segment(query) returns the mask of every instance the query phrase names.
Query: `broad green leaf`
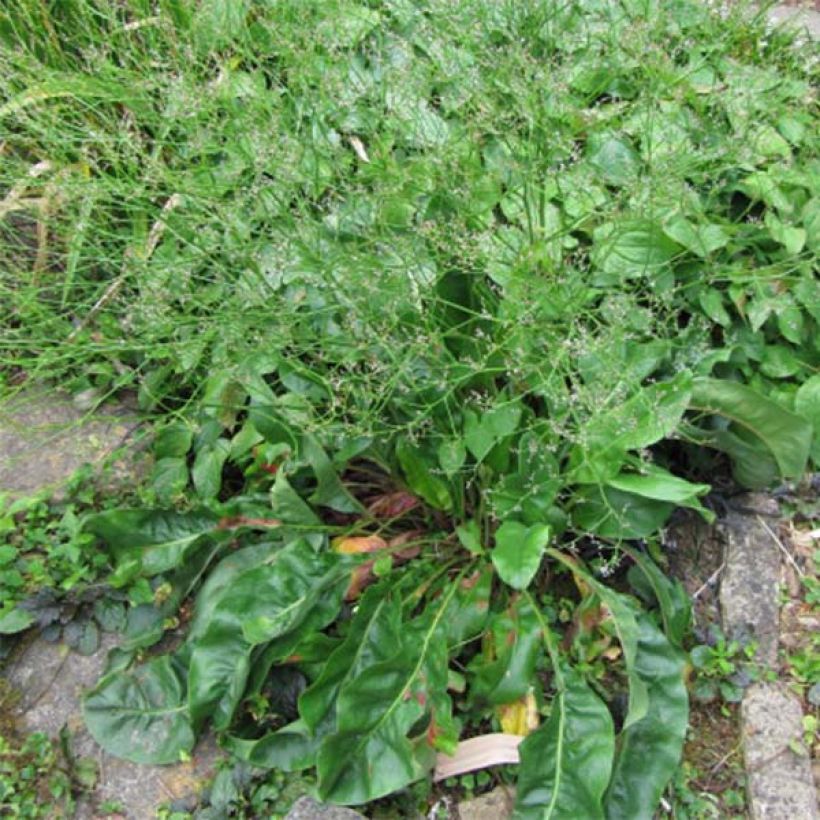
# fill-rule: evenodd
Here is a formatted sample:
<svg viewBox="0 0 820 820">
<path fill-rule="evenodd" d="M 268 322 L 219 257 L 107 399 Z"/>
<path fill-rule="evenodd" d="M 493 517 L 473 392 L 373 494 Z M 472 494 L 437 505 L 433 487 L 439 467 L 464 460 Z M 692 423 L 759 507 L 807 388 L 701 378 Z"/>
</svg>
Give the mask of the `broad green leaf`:
<svg viewBox="0 0 820 820">
<path fill-rule="evenodd" d="M 161 502 L 170 502 L 177 498 L 185 489 L 188 483 L 189 474 L 186 459 L 181 457 L 168 457 L 157 460 L 153 467 L 151 475 L 151 483 Z"/>
<path fill-rule="evenodd" d="M 488 618 L 493 576 L 492 568 L 486 566 L 470 575 L 462 578 L 457 582 L 457 589 L 451 600 L 450 609 L 444 620 L 448 646 L 456 648 L 478 636 L 484 629 Z"/>
<path fill-rule="evenodd" d="M 541 623 L 529 602 L 522 597 L 514 601 L 508 609 L 491 617 L 489 628 L 485 637 L 483 651 L 470 662 L 470 699 L 481 705 L 498 705 L 512 702 L 526 694 L 534 679 L 536 662 L 542 643 Z"/>
<path fill-rule="evenodd" d="M 717 429 L 713 431 L 702 431 L 692 425 L 687 425 L 686 429 L 689 434 L 689 439 L 727 454 L 732 459 L 732 471 L 734 478 L 741 486 L 751 489 L 761 489 L 771 486 L 777 479 L 780 473 L 778 463 L 763 441 L 755 437 L 744 428 L 732 429 Z"/>
<path fill-rule="evenodd" d="M 714 513 L 702 506 L 698 497 L 709 492 L 710 484 L 694 484 L 678 477 L 655 465 L 640 465 L 641 473 L 629 473 L 623 472 L 607 481 L 608 485 L 618 490 L 654 500 L 666 502 L 696 510 L 710 523 L 714 521 Z"/>
<path fill-rule="evenodd" d="M 624 278 L 646 277 L 653 278 L 662 272 L 680 250 L 680 246 L 666 235 L 658 224 L 647 221 L 637 221 L 632 223 L 627 222 L 613 226 L 611 232 L 603 239 L 596 236 L 593 251 L 593 264 L 597 269 L 593 281 L 597 285 L 616 285 Z"/>
<path fill-rule="evenodd" d="M 18 607 L 7 612 L 0 617 L 0 635 L 6 635 L 15 634 L 23 631 L 34 623 L 34 616 L 30 613 Z"/>
<path fill-rule="evenodd" d="M 150 660 L 141 666 L 107 675 L 83 700 L 83 712 L 86 724 L 95 740 L 110 754 L 138 763 L 165 764 L 177 762 L 193 748 L 195 738 L 188 715 L 184 683 L 172 657 L 167 655 Z"/>
<path fill-rule="evenodd" d="M 84 523 L 84 528 L 105 541 L 112 551 L 119 564 L 133 558 L 140 562 L 143 573 L 149 576 L 165 572 L 177 566 L 183 559 L 188 549 L 202 537 L 216 533 L 220 517 L 208 510 L 197 510 L 185 513 L 161 510 L 139 509 L 121 509 L 108 511 L 90 516 Z"/>
<path fill-rule="evenodd" d="M 784 338 L 796 345 L 800 345 L 803 341 L 805 324 L 803 311 L 798 306 L 793 303 L 789 303 L 781 309 L 777 310 L 777 319 L 778 329 Z"/>
<path fill-rule="evenodd" d="M 760 371 L 765 375 L 774 379 L 785 379 L 793 376 L 802 369 L 803 364 L 790 348 L 785 345 L 766 345 L 763 350 L 760 366 Z"/>
<path fill-rule="evenodd" d="M 474 518 L 456 527 L 456 533 L 460 543 L 466 549 L 473 554 L 480 555 L 484 550 L 481 538 L 481 529 L 479 524 Z"/>
<path fill-rule="evenodd" d="M 229 552 L 210 572 L 198 591 L 187 635 L 188 642 L 192 643 L 205 632 L 211 619 L 214 609 L 220 601 L 227 587 L 243 572 L 251 568 L 268 562 L 276 551 L 282 548 L 282 543 L 261 542 Z"/>
<path fill-rule="evenodd" d="M 324 735 L 336 727 L 336 699 L 343 684 L 359 675 L 367 667 L 380 662 L 389 660 L 396 652 L 401 642 L 401 610 L 393 596 L 385 597 L 384 590 L 378 587 L 370 587 L 362 598 L 344 641 L 330 656 L 317 680 L 300 695 L 299 702 L 299 712 L 307 728 L 314 733 L 321 730 Z"/>
<path fill-rule="evenodd" d="M 439 446 L 437 452 L 440 465 L 446 475 L 451 479 L 463 466 L 467 455 L 465 446 L 463 441 L 460 439 L 452 439 L 443 441 Z"/>
<path fill-rule="evenodd" d="M 450 491 L 446 483 L 432 472 L 432 459 L 428 460 L 419 449 L 414 447 L 404 439 L 400 439 L 396 446 L 396 454 L 410 489 L 435 508 L 440 509 L 446 512 L 452 510 L 453 502 Z"/>
<path fill-rule="evenodd" d="M 257 739 L 247 739 L 229 735 L 222 740 L 220 745 L 230 754 L 254 767 L 290 772 L 300 771 L 315 765 L 315 757 L 318 744 L 317 739 L 312 736 L 307 726 L 301 721 L 296 721 Z"/>
<path fill-rule="evenodd" d="M 797 255 L 803 250 L 807 238 L 807 234 L 805 229 L 786 224 L 776 217 L 771 211 L 768 210 L 764 218 L 766 226 L 774 240 L 783 246 L 789 255 Z"/>
<path fill-rule="evenodd" d="M 732 322 L 731 318 L 723 303 L 723 296 L 719 290 L 712 288 L 704 288 L 699 291 L 698 296 L 699 304 L 708 318 L 725 328 L 730 327 Z"/>
<path fill-rule="evenodd" d="M 520 762 L 516 801 L 513 817 L 517 820 L 557 820 L 563 818 L 603 819 L 602 799 L 610 779 L 615 748 L 613 720 L 606 705 L 575 669 L 567 668 L 562 672 L 563 686 L 553 698 L 548 721 L 524 739 L 520 747 Z"/>
<path fill-rule="evenodd" d="M 644 497 L 612 487 L 592 485 L 579 487 L 575 493 L 575 505 L 572 509 L 572 519 L 575 526 L 580 531 L 593 533 L 606 538 L 621 539 L 636 539 L 645 538 L 656 533 L 665 523 L 674 510 L 674 503 Z"/>
<path fill-rule="evenodd" d="M 283 470 L 279 470 L 276 475 L 273 487 L 270 492 L 271 505 L 273 514 L 287 524 L 314 525 L 320 525 L 321 521 L 314 511 L 292 487 L 285 476 Z"/>
<path fill-rule="evenodd" d="M 225 439 L 219 439 L 212 445 L 207 445 L 198 450 L 192 470 L 192 479 L 197 492 L 201 498 L 214 498 L 220 491 L 222 480 L 222 469 L 230 451 L 230 443 Z"/>
<path fill-rule="evenodd" d="M 278 409 L 267 405 L 252 405 L 249 410 L 248 419 L 252 426 L 269 442 L 273 444 L 282 444 L 287 446 L 294 452 L 297 448 L 297 438 L 290 425 L 282 416 Z"/>
<path fill-rule="evenodd" d="M 204 630 L 192 643 L 188 684 L 188 696 L 191 719 L 197 727 L 210 718 L 217 729 L 227 727 L 246 685 L 253 646 L 287 636 L 309 620 L 312 628 L 320 628 L 332 620 L 338 612 L 350 569 L 348 563 L 334 553 L 317 554 L 307 542 L 301 539 L 271 554 L 263 563 L 245 570 L 224 587 Z M 282 656 L 286 656 L 288 647 L 283 645 Z"/>
<path fill-rule="evenodd" d="M 813 375 L 798 389 L 795 399 L 795 411 L 813 425 L 813 431 L 812 458 L 816 464 L 820 465 L 820 375 Z"/>
<path fill-rule="evenodd" d="M 186 455 L 191 446 L 193 439 L 193 433 L 189 425 L 179 422 L 164 427 L 157 435 L 153 448 L 155 457 L 159 459 L 170 457 L 181 457 Z"/>
<path fill-rule="evenodd" d="M 323 449 L 312 435 L 304 435 L 302 441 L 303 453 L 313 470 L 317 480 L 317 486 L 309 501 L 315 505 L 328 507 L 337 511 L 345 513 L 361 512 L 364 508 L 347 490 L 340 479 L 333 464 Z"/>
<path fill-rule="evenodd" d="M 673 648 L 648 615 L 638 615 L 640 634 L 635 665 L 637 673 L 648 688 L 648 711 L 642 720 L 624 729 L 618 739 L 618 749 L 611 780 L 604 802 L 607 820 L 650 820 L 655 814 L 663 791 L 679 764 L 688 723 L 688 697 L 684 679 L 686 664 L 683 653 Z"/>
<path fill-rule="evenodd" d="M 692 376 L 687 372 L 683 372 L 670 381 L 656 383 L 642 388 L 633 396 L 618 406 L 593 416 L 581 433 L 581 443 L 573 447 L 569 458 L 574 480 L 580 483 L 595 483 L 604 482 L 618 474 L 624 462 L 627 451 L 647 447 L 668 436 L 677 428 L 691 400 L 692 390 Z"/>
<path fill-rule="evenodd" d="M 544 521 L 562 485 L 562 480 L 556 468 L 535 468 L 516 473 L 509 473 L 503 476 L 499 483 L 490 491 L 489 495 L 494 513 L 502 519 L 509 516 L 518 518 L 531 525 Z"/>
<path fill-rule="evenodd" d="M 590 587 L 610 612 L 618 639 L 621 645 L 629 683 L 629 704 L 624 723 L 624 729 L 641 721 L 647 713 L 649 704 L 647 686 L 639 674 L 637 664 L 637 658 L 639 638 L 639 626 L 631 599 L 611 589 L 596 579 L 575 560 L 550 547 L 548 553 L 565 566 L 584 583 Z"/>
<path fill-rule="evenodd" d="M 804 472 L 812 440 L 812 424 L 801 416 L 790 412 L 750 388 L 734 382 L 703 378 L 694 379 L 691 403 L 692 408 L 702 412 L 721 415 L 748 431 L 764 443 L 778 465 L 780 474 L 784 479 L 801 477 Z"/>
<path fill-rule="evenodd" d="M 623 543 L 620 547 L 637 565 L 630 570 L 630 582 L 633 569 L 643 575 L 659 605 L 666 635 L 673 645 L 680 647 L 690 628 L 692 607 L 690 599 L 682 585 L 677 579 L 672 580 L 662 571 L 648 555 Z"/>
<path fill-rule="evenodd" d="M 483 460 L 494 446 L 502 440 L 514 433 L 518 426 L 522 411 L 520 404 L 516 403 L 507 403 L 498 405 L 480 415 L 470 411 L 465 411 L 464 441 L 468 449 L 479 462 Z"/>
<path fill-rule="evenodd" d="M 529 585 L 539 568 L 542 556 L 551 536 L 550 525 L 538 524 L 529 527 L 516 521 L 505 521 L 495 533 L 495 546 L 492 551 L 491 558 L 500 578 L 506 583 L 516 589 L 523 590 Z"/>
<path fill-rule="evenodd" d="M 592 135 L 587 144 L 587 155 L 590 163 L 599 173 L 606 183 L 616 186 L 624 186 L 636 180 L 640 167 L 638 156 L 634 149 L 622 139 L 611 135 Z"/>
<path fill-rule="evenodd" d="M 337 700 L 337 730 L 322 741 L 317 761 L 319 799 L 342 804 L 360 804 L 392 792 L 423 776 L 434 763 L 434 748 L 454 749 L 457 737 L 451 714 L 451 705 L 446 692 L 448 677 L 448 660 L 444 618 L 458 586 L 452 583 L 424 614 L 404 627 L 401 641 L 393 658 L 369 666 L 360 674 L 343 685 Z M 419 738 L 408 737 L 411 730 L 424 716 L 429 716 L 427 732 Z"/>
<path fill-rule="evenodd" d="M 730 238 L 726 232 L 717 224 L 693 224 L 679 213 L 665 222 L 663 228 L 667 236 L 697 256 L 704 258 L 727 244 Z"/>
</svg>

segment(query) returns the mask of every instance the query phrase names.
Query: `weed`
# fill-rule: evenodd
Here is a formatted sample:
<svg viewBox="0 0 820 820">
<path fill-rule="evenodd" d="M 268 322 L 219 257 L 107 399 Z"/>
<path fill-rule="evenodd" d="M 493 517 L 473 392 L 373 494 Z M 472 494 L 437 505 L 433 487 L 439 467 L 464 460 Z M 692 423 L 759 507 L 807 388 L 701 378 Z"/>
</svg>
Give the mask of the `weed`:
<svg viewBox="0 0 820 820">
<path fill-rule="evenodd" d="M 110 551 L 115 586 L 133 590 L 126 646 L 84 704 L 88 726 L 105 749 L 141 762 L 168 763 L 188 754 L 208 722 L 235 755 L 253 767 L 316 772 L 318 795 L 331 802 L 360 805 L 405 790 L 504 713 L 526 716 L 517 783 L 519 816 L 646 816 L 654 810 L 680 756 L 688 716 L 681 645 L 690 617 L 685 593 L 664 575 L 650 546 L 677 506 L 713 519 L 706 480 L 729 468 L 737 484 L 754 489 L 799 476 L 818 455 L 817 135 L 809 109 L 817 58 L 741 7 L 719 15 L 697 2 L 562 3 L 416 0 L 68 2 L 52 8 L 24 0 L 0 14 L 4 164 L 0 168 L 0 260 L 9 273 L 2 279 L 0 367 L 8 387 L 43 376 L 99 399 L 128 385 L 158 422 L 151 503 L 89 516 L 82 526 Z M 173 652 L 144 659 L 144 650 L 183 623 L 185 642 Z M 713 679 L 740 660 L 728 644 L 702 658 Z"/>
</svg>

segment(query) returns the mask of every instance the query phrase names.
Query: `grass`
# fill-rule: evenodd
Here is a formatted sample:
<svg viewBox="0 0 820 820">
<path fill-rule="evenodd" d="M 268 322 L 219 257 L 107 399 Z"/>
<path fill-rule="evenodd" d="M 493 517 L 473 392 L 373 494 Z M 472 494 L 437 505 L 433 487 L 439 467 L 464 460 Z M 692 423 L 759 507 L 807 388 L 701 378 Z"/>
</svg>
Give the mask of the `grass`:
<svg viewBox="0 0 820 820">
<path fill-rule="evenodd" d="M 537 711 L 545 727 L 573 696 L 611 706 L 620 733 L 625 693 L 639 676 L 619 617 L 636 627 L 627 588 L 658 609 L 670 645 L 680 641 L 680 602 L 651 569 L 664 564 L 662 528 L 677 505 L 711 516 L 707 482 L 765 488 L 820 463 L 820 286 L 815 274 L 820 234 L 815 49 L 765 25 L 765 13 L 743 3 L 716 10 L 697 2 L 372 0 L 126 0 L 119 2 L 22 0 L 0 17 L 0 397 L 45 379 L 92 402 L 128 390 L 157 425 L 153 474 L 141 510 L 104 514 L 78 529 L 72 517 L 46 530 L 62 541 L 40 559 L 27 534 L 14 534 L 1 556 L 24 586 L 85 584 L 97 575 L 128 591 L 132 612 L 156 606 L 158 636 L 224 553 L 225 530 L 239 529 L 232 546 L 263 547 L 241 527 L 279 515 L 325 555 L 332 535 L 351 552 L 398 537 L 420 538 L 421 559 L 390 548 L 371 567 L 381 590 L 417 582 L 426 606 L 475 567 L 493 567 L 491 622 L 447 656 L 469 691 L 453 705 L 445 691 L 439 751 L 467 733 L 499 727 L 491 680 L 511 616 L 547 641 L 519 684 L 538 690 Z M 215 517 L 211 553 L 158 550 L 152 515 L 181 528 Z M 360 612 L 343 608 L 323 621 L 321 639 L 343 640 Z M 319 792 L 339 802 L 362 802 L 331 777 L 327 753 L 318 770 Z M 261 679 L 235 716 L 271 707 Z M 196 645 L 169 662 L 165 683 L 186 668 Z M 319 658 L 299 672 L 304 686 L 315 685 Z M 279 730 L 282 715 L 273 711 L 258 722 Z M 644 568 L 654 592 L 625 571 Z M 406 635 L 425 619 L 407 610 Z M 63 557 L 84 570 L 73 579 Z M 1 619 L 22 617 L 8 603 Z"/>
</svg>

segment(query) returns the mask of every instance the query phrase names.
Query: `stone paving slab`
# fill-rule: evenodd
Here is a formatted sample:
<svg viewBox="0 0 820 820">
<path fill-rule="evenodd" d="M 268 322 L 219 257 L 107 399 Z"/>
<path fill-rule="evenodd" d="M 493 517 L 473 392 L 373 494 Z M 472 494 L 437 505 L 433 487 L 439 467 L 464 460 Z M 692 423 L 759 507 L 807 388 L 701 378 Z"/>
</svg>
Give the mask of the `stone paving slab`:
<svg viewBox="0 0 820 820">
<path fill-rule="evenodd" d="M 802 710 L 799 702 L 778 683 L 760 683 L 754 685 L 745 693 L 741 707 L 741 715 L 745 768 L 747 773 L 750 814 L 752 820 L 814 820 L 818 817 L 817 804 L 809 755 L 795 753 L 801 741 Z"/>
<path fill-rule="evenodd" d="M 365 816 L 354 810 L 348 808 L 323 804 L 308 796 L 303 796 L 295 802 L 286 816 L 285 820 L 362 820 Z"/>
<path fill-rule="evenodd" d="M 81 712 L 81 698 L 84 691 L 95 684 L 104 668 L 107 651 L 115 645 L 115 637 L 105 634 L 100 650 L 93 655 L 85 656 L 69 651 L 65 645 L 37 639 L 22 647 L 7 665 L 3 673 L 20 698 L 16 706 L 19 728 L 26 732 L 43 732 L 52 737 L 58 736 L 63 726 L 67 727 L 71 735 L 72 752 L 78 757 L 90 757 L 98 763 L 99 781 L 93 796 L 80 801 L 75 816 L 76 820 L 92 820 L 97 817 L 96 807 L 105 800 L 122 804 L 123 810 L 120 816 L 132 820 L 154 818 L 159 805 L 197 793 L 212 774 L 220 753 L 212 739 L 206 739 L 196 748 L 191 761 L 167 766 L 139 765 L 113 757 L 99 747 L 85 728 Z"/>
<path fill-rule="evenodd" d="M 769 19 L 772 24 L 777 25 L 785 24 L 791 26 L 795 26 L 799 29 L 806 32 L 808 36 L 815 40 L 820 39 L 820 11 L 809 8 L 782 5 L 772 8 L 769 12 Z"/>
<path fill-rule="evenodd" d="M 511 817 L 515 801 L 515 791 L 508 787 L 500 786 L 488 793 L 472 799 L 464 801 L 458 804 L 458 820 L 501 820 Z"/>
<path fill-rule="evenodd" d="M 799 754 L 803 715 L 800 701 L 778 682 L 761 682 L 746 689 L 741 705 L 741 728 L 749 810 L 752 820 L 814 820 L 818 817 L 817 800 L 811 765 L 807 755 Z M 778 656 L 780 605 L 779 592 L 782 576 L 782 552 L 773 534 L 779 510 L 772 498 L 762 494 L 746 494 L 734 500 L 733 507 L 722 524 L 727 538 L 725 565 L 720 594 L 724 631 L 736 637 L 748 632 L 759 642 L 757 658 L 768 668 L 776 668 Z"/>
<path fill-rule="evenodd" d="M 767 528 L 766 519 L 775 520 L 779 513 L 777 505 L 767 496 L 760 494 L 747 494 L 737 498 L 722 525 L 727 538 L 725 567 L 721 581 L 720 598 L 723 623 L 730 637 L 755 639 L 758 644 L 757 659 L 769 668 L 777 664 L 779 629 L 779 588 L 781 580 L 781 553 Z"/>
<path fill-rule="evenodd" d="M 115 451 L 131 441 L 139 427 L 139 422 L 129 410 L 122 405 L 110 404 L 91 414 L 80 408 L 64 393 L 39 387 L 26 390 L 0 404 L 0 491 L 16 496 L 47 490 L 59 496 L 60 487 L 85 463 L 100 465 Z M 123 459 L 113 465 L 115 476 L 126 477 L 134 466 Z"/>
</svg>

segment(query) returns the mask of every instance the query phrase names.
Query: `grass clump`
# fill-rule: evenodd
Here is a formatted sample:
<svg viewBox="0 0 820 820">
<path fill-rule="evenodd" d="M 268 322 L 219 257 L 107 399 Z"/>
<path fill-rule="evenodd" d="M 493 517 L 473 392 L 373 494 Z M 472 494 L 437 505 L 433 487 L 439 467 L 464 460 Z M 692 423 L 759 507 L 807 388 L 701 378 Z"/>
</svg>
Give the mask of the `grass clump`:
<svg viewBox="0 0 820 820">
<path fill-rule="evenodd" d="M 800 476 L 818 457 L 819 333 L 816 56 L 741 7 L 720 16 L 695 2 L 445 2 L 441 0 L 98 3 L 76 0 L 51 9 L 28 1 L 0 14 L 5 93 L 0 194 L 1 373 L 8 390 L 28 378 L 51 378 L 76 391 L 136 390 L 142 409 L 160 420 L 152 482 L 156 504 L 90 516 L 83 529 L 108 544 L 118 585 L 140 584 L 151 593 L 129 611 L 124 652 L 85 704 L 89 727 L 107 749 L 139 761 L 169 762 L 185 755 L 207 723 L 249 764 L 288 771 L 315 768 L 321 798 L 350 805 L 373 801 L 420 779 L 463 738 L 497 729 L 525 733 L 517 788 L 519 816 L 645 816 L 653 811 L 677 764 L 687 724 L 681 646 L 689 622 L 686 596 L 663 574 L 662 528 L 677 506 L 711 517 L 704 480 L 730 469 L 737 484 L 756 488 Z M 181 648 L 140 665 L 141 652 L 179 624 L 189 626 Z"/>
</svg>

